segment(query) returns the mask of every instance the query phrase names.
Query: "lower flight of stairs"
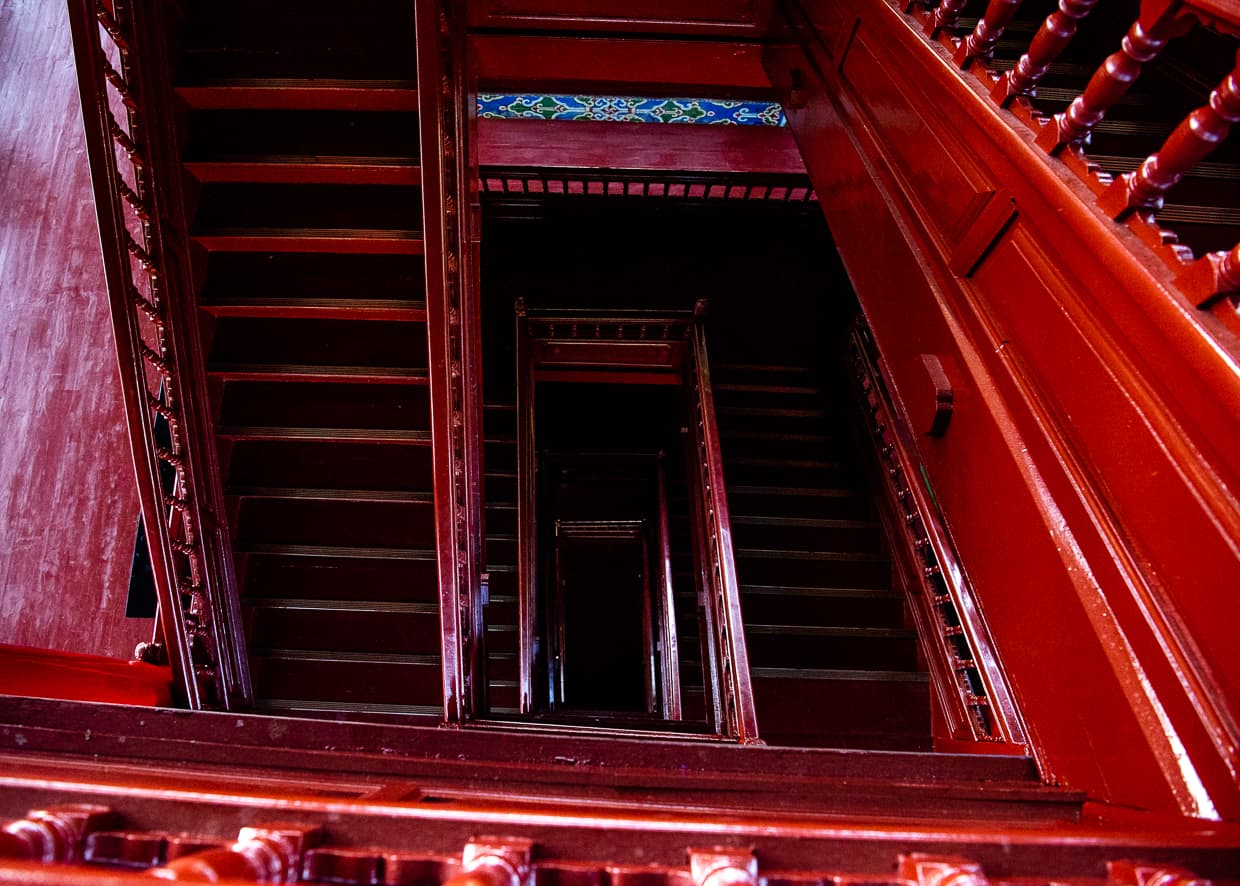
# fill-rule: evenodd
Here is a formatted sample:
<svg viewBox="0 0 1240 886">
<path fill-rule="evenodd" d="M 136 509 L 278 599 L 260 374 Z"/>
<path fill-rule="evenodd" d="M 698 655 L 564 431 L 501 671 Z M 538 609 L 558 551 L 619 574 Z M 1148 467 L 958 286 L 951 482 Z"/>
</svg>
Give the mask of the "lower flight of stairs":
<svg viewBox="0 0 1240 886">
<path fill-rule="evenodd" d="M 185 106 L 183 162 L 192 217 L 200 321 L 257 704 L 262 709 L 327 715 L 360 710 L 401 715 L 441 711 L 442 698 L 419 177 L 416 71 L 412 6 L 392 0 L 377 0 L 358 11 L 315 0 L 300 5 L 226 2 L 192 4 L 174 89 Z"/>
<path fill-rule="evenodd" d="M 486 567 L 489 578 L 486 605 L 484 609 L 487 695 L 487 709 L 491 715 L 508 716 L 519 713 L 519 661 L 517 547 L 517 473 L 516 412 L 512 402 L 485 402 L 484 409 L 484 462 L 485 540 Z"/>
<path fill-rule="evenodd" d="M 713 368 L 714 393 L 724 459 L 747 646 L 761 737 L 770 744 L 918 750 L 931 749 L 929 677 L 919 664 L 917 638 L 907 624 L 902 596 L 893 590 L 891 564 L 862 473 L 854 464 L 846 430 L 847 412 L 825 392 L 808 369 L 795 366 L 720 364 Z"/>
</svg>

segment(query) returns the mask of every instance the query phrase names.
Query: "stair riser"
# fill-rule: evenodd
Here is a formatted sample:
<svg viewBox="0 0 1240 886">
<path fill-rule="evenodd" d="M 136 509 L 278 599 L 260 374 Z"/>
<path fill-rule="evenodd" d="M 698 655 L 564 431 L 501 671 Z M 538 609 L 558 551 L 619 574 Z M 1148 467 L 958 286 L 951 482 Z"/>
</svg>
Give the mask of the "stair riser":
<svg viewBox="0 0 1240 886">
<path fill-rule="evenodd" d="M 340 702 L 360 706 L 370 704 L 437 705 L 442 703 L 441 670 L 439 663 L 411 664 L 384 662 L 363 662 L 286 660 L 255 657 L 257 693 L 261 698 L 299 699 Z"/>
<path fill-rule="evenodd" d="M 233 487 L 274 487 L 394 490 L 413 492 L 430 492 L 433 484 L 430 446 L 331 442 L 276 441 L 239 441 L 220 448 L 226 460 L 228 482 Z"/>
<path fill-rule="evenodd" d="M 276 545 L 282 544 L 406 548 L 435 550 L 435 516 L 432 502 L 420 503 L 255 498 L 242 502 L 236 533 L 236 543 L 243 548 L 253 544 Z"/>
<path fill-rule="evenodd" d="M 792 634 L 777 636 L 769 634 L 747 632 L 746 639 L 750 665 L 756 667 L 905 671 L 915 671 L 918 667 L 916 642 L 913 637 L 885 638 L 845 636 L 799 636 Z"/>
<path fill-rule="evenodd" d="M 357 599 L 438 604 L 438 579 L 437 566 L 433 558 L 420 561 L 384 559 L 353 560 L 318 557 L 299 557 L 262 554 L 243 554 L 238 558 L 244 561 L 245 575 L 244 595 L 248 597 L 316 599 Z"/>
<path fill-rule="evenodd" d="M 746 594 L 742 587 L 742 602 L 744 617 L 747 623 L 762 624 L 796 624 L 806 626 L 842 626 L 899 628 L 904 626 L 904 606 L 899 598 L 846 596 L 840 597 L 781 596 L 763 594 Z"/>
<path fill-rule="evenodd" d="M 339 652 L 363 652 L 432 655 L 440 653 L 439 617 L 437 612 L 417 613 L 261 608 L 251 608 L 249 615 L 251 651 L 256 652 L 269 648 L 313 650 Z"/>
</svg>

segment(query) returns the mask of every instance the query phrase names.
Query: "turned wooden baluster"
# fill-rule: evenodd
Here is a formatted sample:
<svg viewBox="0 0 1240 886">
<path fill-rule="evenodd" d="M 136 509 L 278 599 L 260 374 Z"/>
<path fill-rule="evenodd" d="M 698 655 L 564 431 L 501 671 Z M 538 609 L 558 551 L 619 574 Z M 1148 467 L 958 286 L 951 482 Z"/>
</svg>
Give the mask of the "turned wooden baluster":
<svg viewBox="0 0 1240 886">
<path fill-rule="evenodd" d="M 1156 210 L 1162 206 L 1165 193 L 1180 180 L 1182 176 L 1219 146 L 1229 133 L 1232 124 L 1240 121 L 1240 50 L 1234 68 L 1211 93 L 1208 104 L 1191 113 L 1172 133 L 1157 152 L 1148 157 L 1138 169 L 1117 178 L 1098 199 L 1098 206 L 1111 217 L 1121 220 L 1136 210 Z"/>
<path fill-rule="evenodd" d="M 1076 33 L 1078 22 L 1090 13 L 1099 0 L 1060 0 L 1058 9 L 1047 18 L 1014 68 L 1005 73 L 992 89 L 991 98 L 1005 108 L 1017 95 L 1032 95 L 1038 83 L 1054 61 L 1067 47 Z"/>
<path fill-rule="evenodd" d="M 721 849 L 690 849 L 690 874 L 694 886 L 755 886 L 759 883 L 757 859 L 752 852 L 746 852 L 733 849 L 719 848 Z"/>
<path fill-rule="evenodd" d="M 1113 861 L 1107 863 L 1107 883 L 1111 886 L 1209 886 L 1211 881 L 1200 878 L 1187 869 L 1167 864 L 1126 861 Z"/>
<path fill-rule="evenodd" d="M 442 886 L 527 886 L 531 879 L 532 841 L 510 838 L 479 838 L 468 843 L 463 852 L 461 873 L 446 881 Z"/>
<path fill-rule="evenodd" d="M 1142 6 L 1142 15 L 1131 27 L 1121 42 L 1121 49 L 1107 58 L 1092 77 L 1084 92 L 1075 99 L 1067 111 L 1055 115 L 1050 124 L 1044 127 L 1037 140 L 1038 144 L 1050 154 L 1056 154 L 1067 145 L 1083 141 L 1111 107 L 1124 96 L 1139 75 L 1144 64 L 1154 59 L 1170 40 L 1191 28 L 1193 22 L 1188 17 L 1178 16 L 1164 3 L 1157 12 L 1148 11 L 1156 6 L 1152 2 Z"/>
<path fill-rule="evenodd" d="M 321 828 L 311 826 L 278 824 L 259 827 L 248 827 L 240 830 L 237 841 L 227 848 L 213 849 L 184 856 L 147 872 L 153 878 L 183 882 L 213 883 L 225 880 L 241 880 L 262 883 L 288 883 L 298 881 L 305 851 L 317 845 L 321 837 Z"/>
<path fill-rule="evenodd" d="M 927 29 L 932 37 L 936 37 L 942 30 L 953 28 L 966 4 L 966 0 L 942 0 L 938 8 L 934 10 Z"/>
<path fill-rule="evenodd" d="M 114 815 L 108 807 L 80 804 L 76 804 L 30 811 L 24 819 L 7 822 L 0 829 L 0 858 L 5 858 L 52 863 L 68 863 L 80 861 L 85 838 L 90 832 L 104 828 Z"/>
<path fill-rule="evenodd" d="M 954 55 L 954 60 L 964 69 L 973 61 L 979 58 L 989 59 L 993 53 L 995 46 L 1021 5 L 1022 0 L 990 0 L 985 13 L 974 29 L 961 43 Z"/>
</svg>

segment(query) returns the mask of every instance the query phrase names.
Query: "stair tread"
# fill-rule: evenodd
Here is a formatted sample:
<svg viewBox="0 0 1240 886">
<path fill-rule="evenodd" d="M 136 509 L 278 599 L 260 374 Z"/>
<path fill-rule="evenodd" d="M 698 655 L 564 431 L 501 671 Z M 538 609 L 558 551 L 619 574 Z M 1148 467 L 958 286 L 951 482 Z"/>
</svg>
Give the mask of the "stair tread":
<svg viewBox="0 0 1240 886">
<path fill-rule="evenodd" d="M 287 78 L 220 78 L 194 83 L 181 83 L 174 91 L 194 109 L 235 109 L 246 108 L 276 110 L 361 110 L 418 111 L 418 94 L 414 80 L 366 80 Z"/>
<path fill-rule="evenodd" d="M 740 591 L 742 595 L 748 594 L 758 596 L 801 596 L 834 598 L 839 597 L 850 597 L 880 599 L 903 599 L 903 594 L 897 591 L 878 589 L 799 586 L 751 585 L 742 584 Z"/>
<path fill-rule="evenodd" d="M 813 386 L 801 385 L 786 385 L 755 383 L 719 383 L 713 385 L 714 392 L 735 393 L 757 393 L 780 394 L 791 394 L 809 396 L 819 393 L 819 389 Z"/>
<path fill-rule="evenodd" d="M 226 317 L 297 319 L 364 319 L 426 322 L 426 307 L 424 301 L 407 299 L 374 299 L 273 297 L 269 298 L 237 298 L 200 301 L 199 307 L 213 316 Z"/>
<path fill-rule="evenodd" d="M 800 409 L 769 407 L 746 407 L 719 405 L 716 409 L 717 414 L 721 416 L 779 417 L 823 418 L 827 415 L 824 409 Z"/>
<path fill-rule="evenodd" d="M 421 231 L 408 229 L 314 228 L 274 228 L 220 227 L 197 230 L 193 234 L 193 239 L 205 248 L 214 251 L 309 252 L 355 252 L 377 254 L 423 254 L 424 248 Z"/>
<path fill-rule="evenodd" d="M 354 663 L 378 663 L 432 665 L 438 666 L 440 662 L 440 655 L 400 653 L 347 652 L 287 648 L 263 648 L 252 651 L 264 659 L 291 661 L 308 661 Z"/>
<path fill-rule="evenodd" d="M 751 548 L 737 547 L 736 554 L 740 557 L 768 559 L 837 561 L 879 563 L 887 562 L 889 558 L 881 553 L 830 551 L 814 551 L 778 548 Z"/>
<path fill-rule="evenodd" d="M 252 554 L 335 559 L 436 560 L 435 549 L 364 547 L 286 544 L 246 544 L 238 547 L 237 552 L 241 554 Z"/>
<path fill-rule="evenodd" d="M 311 381 L 327 378 L 369 382 L 415 384 L 424 384 L 428 382 L 427 372 L 424 368 L 329 365 L 311 364 L 220 363 L 211 365 L 208 369 L 208 374 L 228 380 L 260 380 Z"/>
<path fill-rule="evenodd" d="M 900 628 L 874 627 L 791 625 L 750 623 L 746 622 L 745 627 L 746 634 L 770 634 L 782 636 L 803 636 L 850 637 L 880 639 L 916 639 L 916 632 L 908 629 Z"/>
<path fill-rule="evenodd" d="M 431 431 L 419 429 L 373 429 L 261 426 L 221 426 L 216 429 L 217 436 L 236 439 L 351 441 L 366 441 L 424 445 L 431 443 Z"/>
<path fill-rule="evenodd" d="M 857 497 L 858 493 L 853 489 L 829 487 L 812 488 L 808 487 L 793 487 L 754 485 L 728 485 L 729 492 L 733 495 L 775 495 L 842 498 Z"/>
<path fill-rule="evenodd" d="M 427 504 L 433 503 L 433 493 L 396 490 L 334 489 L 278 487 L 237 486 L 226 488 L 226 494 L 241 498 L 277 498 L 319 500 L 376 501 Z"/>
<path fill-rule="evenodd" d="M 439 608 L 437 603 L 426 603 L 348 600 L 338 599 L 318 599 L 258 597 L 245 597 L 241 600 L 244 606 L 258 609 L 311 610 L 363 612 L 401 614 L 438 615 Z"/>
<path fill-rule="evenodd" d="M 876 681 L 911 683 L 929 683 L 929 674 L 925 672 L 858 669 L 822 669 L 798 668 L 753 667 L 750 672 L 752 678 L 781 679 Z"/>
<path fill-rule="evenodd" d="M 878 522 L 867 520 L 814 518 L 800 517 L 733 515 L 731 519 L 732 525 L 773 526 L 816 528 L 847 528 L 876 529 L 881 526 Z"/>
<path fill-rule="evenodd" d="M 418 161 L 410 158 L 382 157 L 348 158 L 344 157 L 283 156 L 279 157 L 228 158 L 188 160 L 183 163 L 185 169 L 201 182 L 288 184 L 361 184 L 416 185 L 421 182 L 421 170 Z"/>
<path fill-rule="evenodd" d="M 443 707 L 438 705 L 409 705 L 368 702 L 364 704 L 364 711 L 359 710 L 359 704 L 355 702 L 340 702 L 279 698 L 261 698 L 256 700 L 255 707 L 260 710 L 291 712 L 340 712 L 360 715 L 377 713 L 396 714 L 408 714 L 434 716 L 443 716 Z"/>
</svg>

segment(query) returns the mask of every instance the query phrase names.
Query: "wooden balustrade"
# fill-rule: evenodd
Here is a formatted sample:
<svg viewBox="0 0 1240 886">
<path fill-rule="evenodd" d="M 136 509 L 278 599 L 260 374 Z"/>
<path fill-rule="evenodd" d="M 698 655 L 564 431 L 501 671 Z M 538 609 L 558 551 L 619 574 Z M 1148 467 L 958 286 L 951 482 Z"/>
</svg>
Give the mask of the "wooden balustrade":
<svg viewBox="0 0 1240 886">
<path fill-rule="evenodd" d="M 1162 207 L 1164 194 L 1194 166 L 1215 150 L 1226 137 L 1232 125 L 1240 120 L 1240 51 L 1233 69 L 1211 93 L 1207 104 L 1192 113 L 1180 123 L 1157 152 L 1147 158 L 1138 169 L 1117 178 L 1098 200 L 1099 207 L 1114 219 L 1121 220 L 1135 211 L 1153 211 Z"/>
<path fill-rule="evenodd" d="M 469 842 L 463 851 L 461 872 L 445 882 L 444 886 L 529 886 L 532 870 L 531 861 L 532 841 L 517 839 L 482 838 Z"/>
<path fill-rule="evenodd" d="M 928 23 L 927 30 L 932 38 L 937 37 L 941 32 L 954 28 L 959 19 L 961 13 L 966 5 L 967 0 L 942 0 L 939 6 L 933 10 Z"/>
<path fill-rule="evenodd" d="M 271 824 L 255 827 L 242 828 L 236 841 L 224 848 L 214 848 L 182 856 L 148 872 L 152 878 L 181 882 L 215 883 L 225 880 L 265 883 L 289 883 L 299 880 L 306 851 L 319 843 L 322 833 L 320 827 L 289 824 Z"/>
<path fill-rule="evenodd" d="M 140 646 L 142 657 L 171 664 L 178 700 L 190 708 L 245 706 L 252 697 L 235 577 L 211 435 L 200 342 L 193 308 L 180 294 L 186 264 L 169 259 L 156 180 L 179 180 L 180 173 L 171 154 L 176 140 L 169 129 L 171 96 L 162 59 L 140 66 L 136 47 L 142 45 L 160 57 L 165 36 L 160 6 L 143 6 L 140 18 L 129 1 L 70 0 L 69 10 L 91 171 L 124 398 L 159 610 L 159 643 Z M 120 119 L 113 113 L 114 97 L 125 110 Z M 166 436 L 155 424 L 166 421 Z"/>
<path fill-rule="evenodd" d="M 962 40 L 954 56 L 954 60 L 962 67 L 967 67 L 973 61 L 979 58 L 990 58 L 998 41 L 1019 9 L 1023 0 L 990 0 L 986 11 L 972 32 Z"/>
<path fill-rule="evenodd" d="M 992 88 L 991 98 L 1002 106 L 1006 106 L 1017 96 L 1027 96 L 1033 93 L 1038 83 L 1052 64 L 1067 47 L 1076 33 L 1079 21 L 1091 12 L 1098 0 L 1060 0 L 1058 8 L 1047 18 L 1014 68 L 1005 73 Z"/>
<path fill-rule="evenodd" d="M 78 804 L 30 811 L 25 818 L 5 823 L 0 829 L 0 858 L 35 861 L 43 863 L 73 863 L 82 859 L 83 845 L 88 834 L 107 826 L 114 816 L 108 807 Z"/>
<path fill-rule="evenodd" d="M 1200 309 L 1209 307 L 1218 299 L 1225 296 L 1232 296 L 1234 301 L 1240 300 L 1240 243 L 1231 250 L 1210 253 L 1194 261 L 1177 279 L 1178 284 Z"/>
<path fill-rule="evenodd" d="M 1177 15 L 1164 4 L 1158 9 L 1151 3 L 1146 3 L 1138 20 L 1132 25 L 1122 41 L 1120 50 L 1109 56 L 1094 74 L 1083 93 L 1075 98 L 1068 110 L 1055 116 L 1038 137 L 1038 144 L 1049 153 L 1056 154 L 1069 144 L 1080 144 L 1105 116 L 1108 110 L 1126 94 L 1141 72 L 1143 65 L 1155 59 L 1169 41 L 1190 29 L 1194 23 L 1191 18 Z"/>
<path fill-rule="evenodd" d="M 661 663 L 661 707 L 665 720 L 680 720 L 684 717 L 681 693 L 679 645 L 676 623 L 676 613 L 666 471 L 666 454 L 659 451 L 657 461 L 658 539 L 657 566 L 656 621 L 660 629 L 658 657 Z"/>
<path fill-rule="evenodd" d="M 692 421 L 696 475 L 691 481 L 696 484 L 697 519 L 703 521 L 701 552 L 707 557 L 703 576 L 709 581 L 707 596 L 714 611 L 713 625 L 722 703 L 723 723 L 727 734 L 742 743 L 759 743 L 757 719 L 744 634 L 730 518 L 710 373 L 704 324 L 705 302 L 699 301 L 695 309 L 691 337 L 690 371 L 694 413 Z"/>
</svg>

